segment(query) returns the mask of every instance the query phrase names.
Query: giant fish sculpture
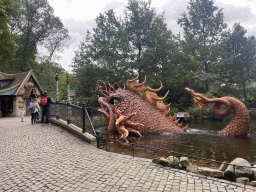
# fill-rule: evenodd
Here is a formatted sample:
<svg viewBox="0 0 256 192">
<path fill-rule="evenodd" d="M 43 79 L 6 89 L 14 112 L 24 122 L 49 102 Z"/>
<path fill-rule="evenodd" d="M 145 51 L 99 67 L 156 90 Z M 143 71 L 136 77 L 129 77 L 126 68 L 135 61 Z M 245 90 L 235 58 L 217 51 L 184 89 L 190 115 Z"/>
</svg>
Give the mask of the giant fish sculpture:
<svg viewBox="0 0 256 192">
<path fill-rule="evenodd" d="M 186 133 L 188 126 L 183 127 L 183 122 L 179 124 L 179 120 L 175 116 L 171 116 L 169 106 L 164 104 L 163 100 L 167 97 L 168 93 L 163 97 L 159 97 L 156 93 L 162 89 L 162 82 L 159 89 L 153 89 L 148 86 L 145 86 L 146 80 L 146 75 L 144 82 L 138 84 L 139 73 L 136 78 L 132 80 L 128 80 L 125 84 L 123 89 L 119 88 L 116 90 L 113 86 L 109 84 L 109 90 L 105 83 L 105 90 L 100 86 L 100 90 L 104 97 L 99 97 L 98 101 L 103 107 L 98 110 L 103 113 L 108 123 L 108 132 L 118 132 L 120 136 L 120 139 L 126 139 L 130 133 L 136 134 L 138 136 L 145 134 L 152 134 L 169 132 L 174 133 Z M 239 136 L 243 136 L 248 133 L 247 128 L 242 128 L 242 132 L 233 127 L 231 132 L 228 127 L 228 132 L 225 128 L 220 134 L 225 135 Z M 191 89 L 186 88 L 195 98 L 195 94 Z M 239 105 L 243 104 L 238 102 Z M 196 97 L 199 98 L 198 94 Z M 243 111 L 245 112 L 246 107 Z"/>
</svg>

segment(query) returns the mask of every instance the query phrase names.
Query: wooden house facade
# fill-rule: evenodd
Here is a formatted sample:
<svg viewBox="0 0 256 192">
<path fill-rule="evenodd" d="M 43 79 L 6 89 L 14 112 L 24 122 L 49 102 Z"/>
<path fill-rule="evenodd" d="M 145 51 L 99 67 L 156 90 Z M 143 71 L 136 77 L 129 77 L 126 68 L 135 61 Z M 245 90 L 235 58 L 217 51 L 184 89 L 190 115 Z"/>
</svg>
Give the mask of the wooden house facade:
<svg viewBox="0 0 256 192">
<path fill-rule="evenodd" d="M 18 116 L 20 115 L 20 111 L 23 107 L 25 109 L 28 114 L 29 110 L 28 108 L 30 103 L 33 98 L 36 98 L 39 102 L 40 100 L 41 95 L 43 95 L 43 90 L 36 78 L 32 70 L 30 70 L 30 71 L 22 73 L 12 74 L 8 74 L 0 72 L 0 117 L 8 117 L 6 116 L 13 117 Z"/>
</svg>

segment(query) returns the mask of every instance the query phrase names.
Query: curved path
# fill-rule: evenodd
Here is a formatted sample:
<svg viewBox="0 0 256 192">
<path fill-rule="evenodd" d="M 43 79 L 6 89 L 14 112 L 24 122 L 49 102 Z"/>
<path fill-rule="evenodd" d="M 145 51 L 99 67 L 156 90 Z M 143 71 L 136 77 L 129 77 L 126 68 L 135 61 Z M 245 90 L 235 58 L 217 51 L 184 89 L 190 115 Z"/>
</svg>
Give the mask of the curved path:
<svg viewBox="0 0 256 192">
<path fill-rule="evenodd" d="M 30 117 L 26 117 L 24 122 L 20 122 L 20 118 L 0 118 L 0 191 L 81 191 L 162 191 L 198 191 L 203 191 L 207 192 L 214 191 L 225 191 L 229 192 L 238 191 L 256 191 L 256 188 L 209 177 L 200 176 L 175 169 L 163 167 L 152 163 L 150 160 L 139 158 L 132 159 L 132 157 L 108 152 L 98 149 L 93 146 L 88 144 L 70 133 L 54 125 L 42 126 L 40 124 L 30 125 Z"/>
</svg>

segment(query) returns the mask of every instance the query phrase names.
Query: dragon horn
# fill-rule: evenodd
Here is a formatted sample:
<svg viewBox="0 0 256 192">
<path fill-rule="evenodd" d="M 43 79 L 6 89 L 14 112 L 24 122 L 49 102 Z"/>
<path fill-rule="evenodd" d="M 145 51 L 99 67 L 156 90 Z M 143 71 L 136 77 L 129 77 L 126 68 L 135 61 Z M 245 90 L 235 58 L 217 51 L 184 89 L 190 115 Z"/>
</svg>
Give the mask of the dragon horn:
<svg viewBox="0 0 256 192">
<path fill-rule="evenodd" d="M 163 110 L 166 116 L 169 116 L 171 118 L 170 112 L 170 108 L 169 107 L 168 109 L 169 105 L 166 105 L 165 109 Z"/>
<path fill-rule="evenodd" d="M 136 84 L 138 85 L 134 85 L 134 87 L 138 87 L 143 86 L 146 82 L 146 76 L 145 74 L 145 78 L 143 82 L 141 83 Z"/>
<path fill-rule="evenodd" d="M 134 82 L 134 81 L 138 80 L 139 76 L 139 74 L 138 72 L 136 78 L 131 80 L 127 80 L 127 81 L 124 85 L 124 90 L 126 85 L 127 87 L 127 89 L 130 90 L 131 86 L 130 88 L 130 83 Z"/>
<path fill-rule="evenodd" d="M 163 111 L 167 109 L 171 104 L 171 103 L 167 105 L 166 105 L 164 109 L 163 110 Z M 170 112 L 170 109 L 168 109 L 168 112 Z"/>
<path fill-rule="evenodd" d="M 129 82 L 133 82 L 139 79 L 139 74 L 138 72 L 136 78 L 131 80 L 127 80 L 127 84 Z"/>
<path fill-rule="evenodd" d="M 157 92 L 161 90 L 163 86 L 162 87 L 162 82 L 160 80 L 161 85 L 160 88 L 156 89 L 153 89 L 149 87 L 147 87 L 147 90 L 154 92 Z"/>
<path fill-rule="evenodd" d="M 113 86 L 109 83 L 108 83 L 111 91 L 111 88 L 115 93 L 116 89 L 114 87 L 115 82 L 113 85 Z"/>
<path fill-rule="evenodd" d="M 183 126 L 183 120 L 178 126 L 182 128 Z"/>
<path fill-rule="evenodd" d="M 104 89 L 103 91 L 102 86 L 99 86 L 100 91 L 102 95 L 107 96 L 104 92 L 103 94 Z"/>
<path fill-rule="evenodd" d="M 168 90 L 165 96 L 161 98 L 162 97 L 154 97 L 153 99 L 156 101 L 162 101 L 166 98 L 169 93 L 169 90 Z"/>
<path fill-rule="evenodd" d="M 186 133 L 186 131 L 188 127 L 188 123 L 187 126 L 181 129 L 183 129 Z"/>
<path fill-rule="evenodd" d="M 105 83 L 102 84 L 105 86 L 105 90 L 104 91 L 100 85 L 100 90 L 103 95 L 105 96 L 107 95 L 102 92 L 108 93 L 106 94 L 109 95 L 109 90 L 108 92 L 107 87 Z"/>
</svg>

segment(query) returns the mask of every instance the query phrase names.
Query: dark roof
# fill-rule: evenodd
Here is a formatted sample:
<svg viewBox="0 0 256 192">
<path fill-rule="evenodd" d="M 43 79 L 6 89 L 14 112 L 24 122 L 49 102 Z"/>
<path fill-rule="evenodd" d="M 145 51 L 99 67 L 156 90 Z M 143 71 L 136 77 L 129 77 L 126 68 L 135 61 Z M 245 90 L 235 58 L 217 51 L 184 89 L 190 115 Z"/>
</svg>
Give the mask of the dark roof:
<svg viewBox="0 0 256 192">
<path fill-rule="evenodd" d="M 7 74 L 0 72 L 0 80 L 8 80 L 15 79 L 15 74 Z"/>
<path fill-rule="evenodd" d="M 22 82 L 23 82 L 30 71 L 27 72 L 14 74 L 7 74 L 0 72 L 0 81 L 5 80 L 12 80 L 12 81 L 7 87 L 1 88 L 0 87 L 0 92 L 4 92 L 12 89 L 22 84 Z"/>
<path fill-rule="evenodd" d="M 24 86 L 24 80 L 25 81 L 27 81 L 30 76 L 32 76 L 38 85 L 42 93 L 43 91 L 43 90 L 36 79 L 31 69 L 30 71 L 21 73 L 13 74 L 5 74 L 7 73 L 0 72 L 0 81 L 6 80 L 10 80 L 12 81 L 7 87 L 1 88 L 0 89 L 0 93 L 5 92 L 11 90 L 12 90 L 17 87 L 19 87 L 19 88 L 15 94 L 20 91 L 19 90 L 19 89 Z M 23 86 L 21 86 L 22 84 Z"/>
</svg>

